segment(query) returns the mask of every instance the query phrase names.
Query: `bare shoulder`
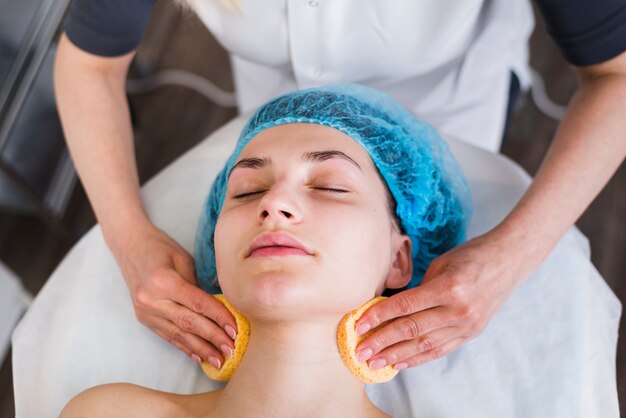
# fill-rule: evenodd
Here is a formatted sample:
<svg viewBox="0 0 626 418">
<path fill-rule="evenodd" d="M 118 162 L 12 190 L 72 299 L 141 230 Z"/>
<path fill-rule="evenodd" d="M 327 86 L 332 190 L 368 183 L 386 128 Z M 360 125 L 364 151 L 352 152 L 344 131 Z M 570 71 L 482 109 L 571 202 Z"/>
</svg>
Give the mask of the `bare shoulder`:
<svg viewBox="0 0 626 418">
<path fill-rule="evenodd" d="M 177 416 L 181 411 L 181 406 L 172 395 L 136 385 L 125 383 L 114 383 L 97 386 L 84 391 L 75 396 L 65 407 L 59 416 L 63 418 L 88 417 L 98 418 L 123 416 L 128 417 L 160 417 Z"/>
</svg>

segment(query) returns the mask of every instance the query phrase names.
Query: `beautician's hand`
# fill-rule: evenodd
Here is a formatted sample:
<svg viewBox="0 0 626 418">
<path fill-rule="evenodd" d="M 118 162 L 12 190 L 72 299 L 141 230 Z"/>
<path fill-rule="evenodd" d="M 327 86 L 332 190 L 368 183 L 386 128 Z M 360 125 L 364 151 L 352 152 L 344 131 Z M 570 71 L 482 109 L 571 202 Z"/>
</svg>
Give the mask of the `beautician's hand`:
<svg viewBox="0 0 626 418">
<path fill-rule="evenodd" d="M 396 369 L 416 366 L 444 356 L 455 350 L 465 342 L 480 334 L 494 313 L 509 297 L 517 286 L 533 269 L 524 248 L 506 235 L 495 230 L 471 240 L 440 256 L 432 262 L 420 286 L 397 294 L 369 309 L 356 324 L 357 334 L 362 334 L 388 320 L 394 320 L 363 341 L 356 349 L 357 355 L 361 361 L 368 360 L 370 368 L 377 369 L 393 363 Z"/>
<path fill-rule="evenodd" d="M 356 349 L 372 348 L 374 358 L 411 367 L 444 356 L 480 333 L 496 310 L 506 301 L 517 285 L 542 262 L 563 235 L 580 216 L 623 162 L 626 155 L 626 124 L 621 112 L 626 104 L 626 51 L 616 57 L 602 63 L 585 67 L 572 67 L 577 76 L 579 87 L 568 105 L 568 109 L 541 165 L 530 186 L 512 211 L 497 228 L 442 255 L 432 263 L 421 286 L 398 294 L 374 306 L 362 316 L 357 325 L 369 323 L 372 328 L 386 320 L 397 318 L 361 343 Z"/>
<path fill-rule="evenodd" d="M 126 281 L 133 301 L 137 318 L 143 324 L 198 362 L 202 359 L 220 368 L 230 348 L 234 348 L 233 340 L 235 336 L 236 322 L 224 305 L 196 285 L 195 269 L 191 255 L 170 237 L 158 228 L 150 226 L 134 233 L 126 238 L 123 247 L 114 252 Z"/>
<path fill-rule="evenodd" d="M 76 46 L 63 34 L 60 39 L 55 62 L 55 92 L 65 135 L 73 160 L 108 245 L 121 268 L 132 297 L 138 320 L 197 361 L 199 357 L 210 362 L 223 364 L 222 352 L 229 351 L 223 344 L 233 347 L 232 340 L 223 329 L 228 326 L 236 330 L 236 323 L 229 311 L 218 300 L 196 287 L 194 268 L 191 256 L 173 240 L 150 222 L 143 207 L 134 152 L 133 135 L 125 88 L 127 72 L 136 51 L 114 57 L 102 57 L 84 51 Z"/>
</svg>

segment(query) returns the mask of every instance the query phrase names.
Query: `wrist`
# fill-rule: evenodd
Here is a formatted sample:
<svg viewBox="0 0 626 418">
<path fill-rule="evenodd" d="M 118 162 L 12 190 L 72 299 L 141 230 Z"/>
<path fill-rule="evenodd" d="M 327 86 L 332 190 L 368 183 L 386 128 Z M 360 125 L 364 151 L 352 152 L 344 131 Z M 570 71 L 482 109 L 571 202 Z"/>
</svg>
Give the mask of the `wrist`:
<svg viewBox="0 0 626 418">
<path fill-rule="evenodd" d="M 100 223 L 105 241 L 114 255 L 125 251 L 130 246 L 135 244 L 141 236 L 145 235 L 156 228 L 152 223 L 144 211 L 138 211 L 134 213 L 128 212 L 109 220 Z"/>
<path fill-rule="evenodd" d="M 502 248 L 506 248 L 509 253 L 516 254 L 520 260 L 532 270 L 536 269 L 548 256 L 558 241 L 549 231 L 548 227 L 529 223 L 515 217 L 513 213 L 488 233 L 493 235 L 495 239 L 501 243 Z"/>
</svg>

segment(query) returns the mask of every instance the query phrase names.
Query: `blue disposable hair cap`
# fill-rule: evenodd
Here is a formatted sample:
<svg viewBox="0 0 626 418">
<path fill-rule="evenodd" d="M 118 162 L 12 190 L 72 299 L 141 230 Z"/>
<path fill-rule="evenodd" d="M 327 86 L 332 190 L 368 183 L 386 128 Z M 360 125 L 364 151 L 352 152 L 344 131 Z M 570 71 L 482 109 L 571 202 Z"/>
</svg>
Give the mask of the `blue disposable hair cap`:
<svg viewBox="0 0 626 418">
<path fill-rule="evenodd" d="M 432 260 L 465 240 L 466 228 L 472 213 L 470 189 L 459 165 L 438 132 L 430 125 L 417 119 L 388 95 L 378 90 L 355 84 L 339 84 L 294 91 L 275 98 L 264 104 L 253 114 L 244 127 L 233 152 L 214 181 L 201 213 L 195 238 L 194 255 L 198 284 L 209 293 L 221 293 L 217 279 L 214 246 L 215 226 L 225 198 L 228 176 L 243 149 L 257 135 L 267 128 L 290 123 L 314 123 L 334 128 L 350 136 L 367 151 L 396 202 L 396 214 L 403 232 L 411 239 L 412 247 L 413 275 L 406 288 L 411 288 L 420 284 L 427 269 Z"/>
</svg>

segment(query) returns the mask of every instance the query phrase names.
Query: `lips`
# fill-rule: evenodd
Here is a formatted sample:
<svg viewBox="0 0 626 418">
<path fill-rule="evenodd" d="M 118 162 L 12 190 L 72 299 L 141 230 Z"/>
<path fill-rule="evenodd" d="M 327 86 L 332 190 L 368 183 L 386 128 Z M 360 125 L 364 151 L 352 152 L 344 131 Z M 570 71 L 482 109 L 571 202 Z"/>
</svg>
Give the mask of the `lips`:
<svg viewBox="0 0 626 418">
<path fill-rule="evenodd" d="M 265 232 L 258 235 L 251 243 L 246 257 L 250 257 L 257 250 L 275 247 L 278 249 L 293 249 L 288 253 L 294 253 L 294 250 L 300 250 L 305 255 L 313 255 L 313 251 L 297 240 L 288 234 L 283 232 Z"/>
</svg>

